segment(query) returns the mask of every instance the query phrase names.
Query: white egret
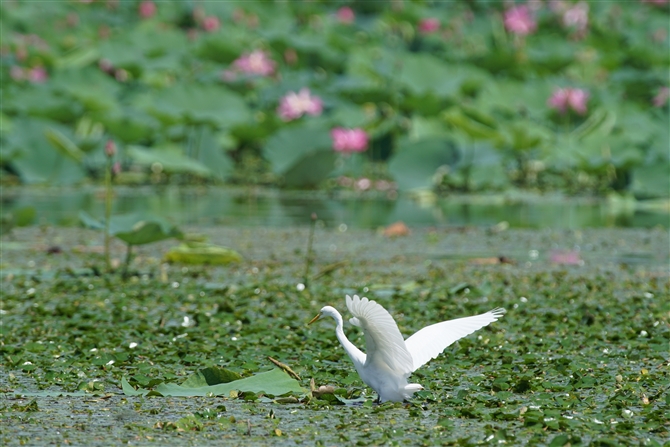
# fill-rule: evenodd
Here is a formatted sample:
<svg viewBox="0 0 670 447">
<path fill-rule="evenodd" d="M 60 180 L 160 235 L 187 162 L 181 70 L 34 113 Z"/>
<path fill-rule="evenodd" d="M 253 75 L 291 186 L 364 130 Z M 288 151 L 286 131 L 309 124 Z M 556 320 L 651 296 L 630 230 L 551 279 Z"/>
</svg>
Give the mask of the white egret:
<svg viewBox="0 0 670 447">
<path fill-rule="evenodd" d="M 334 308 L 326 305 L 309 323 L 309 325 L 325 316 L 331 316 L 336 322 L 336 336 L 351 359 L 362 381 L 377 392 L 379 401 L 402 401 L 411 397 L 416 391 L 423 390 L 422 385 L 406 381 L 410 374 L 440 354 L 447 347 L 456 341 L 495 321 L 505 313 L 505 309 L 497 308 L 483 314 L 441 322 L 423 328 L 404 341 L 396 323 L 390 313 L 375 301 L 347 295 L 346 304 L 353 317 L 349 320 L 352 325 L 360 327 L 364 331 L 367 355 L 359 349 L 344 335 L 342 315 Z"/>
</svg>

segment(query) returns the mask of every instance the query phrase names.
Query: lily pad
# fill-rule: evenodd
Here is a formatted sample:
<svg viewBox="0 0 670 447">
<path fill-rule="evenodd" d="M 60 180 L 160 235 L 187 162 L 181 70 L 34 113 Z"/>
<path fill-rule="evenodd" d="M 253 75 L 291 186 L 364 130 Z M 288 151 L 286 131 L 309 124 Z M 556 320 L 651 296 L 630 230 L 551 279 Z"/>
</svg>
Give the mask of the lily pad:
<svg viewBox="0 0 670 447">
<path fill-rule="evenodd" d="M 130 245 L 142 245 L 170 238 L 183 238 L 183 233 L 178 228 L 160 217 L 147 215 L 140 213 L 132 213 L 128 214 L 111 216 L 109 230 L 111 235 L 120 239 Z M 79 215 L 81 223 L 86 227 L 91 229 L 102 230 L 105 228 L 104 223 L 81 211 Z"/>
<path fill-rule="evenodd" d="M 215 385 L 202 385 L 203 377 L 207 383 L 206 376 L 199 371 L 196 375 L 202 378 L 190 378 L 181 385 L 170 383 L 161 383 L 154 391 L 165 397 L 227 396 L 233 391 L 261 393 L 277 396 L 291 393 L 302 394 L 306 392 L 297 381 L 281 370 L 275 367 L 275 369 L 245 378 Z M 124 378 L 121 382 L 125 395 L 149 395 L 150 390 L 139 388 L 135 390 Z M 192 386 L 196 384 L 200 386 Z"/>
<path fill-rule="evenodd" d="M 208 177 L 213 174 L 209 167 L 198 161 L 185 155 L 182 150 L 175 146 L 170 145 L 156 148 L 147 148 L 139 146 L 130 146 L 127 150 L 128 155 L 139 165 L 151 166 L 157 163 L 167 172 L 180 173 L 186 173 L 204 177 Z"/>
<path fill-rule="evenodd" d="M 220 367 L 214 366 L 207 368 L 201 369 L 187 379 L 181 386 L 187 388 L 196 388 L 204 386 L 211 386 L 223 383 L 228 383 L 233 381 L 242 379 L 242 377 L 239 373 Z"/>
<path fill-rule="evenodd" d="M 328 127 L 324 125 L 314 124 L 297 127 L 291 127 L 280 130 L 270 137 L 264 151 L 265 157 L 270 161 L 274 171 L 284 177 L 284 181 L 287 186 L 296 187 L 315 186 L 326 178 L 334 169 L 337 156 L 331 148 L 331 141 Z"/>
<path fill-rule="evenodd" d="M 201 242 L 193 242 L 189 241 L 176 247 L 172 247 L 165 255 L 165 260 L 169 262 L 198 265 L 204 264 L 211 265 L 225 265 L 230 263 L 241 262 L 242 258 L 240 254 L 233 250 L 222 246 Z"/>
<path fill-rule="evenodd" d="M 432 188 L 434 184 L 434 175 L 439 167 L 445 165 L 452 166 L 458 162 L 460 155 L 453 143 L 448 137 L 435 136 L 412 142 L 400 143 L 400 152 L 389 161 L 389 170 L 395 178 L 400 188 L 406 190 L 418 188 Z"/>
</svg>

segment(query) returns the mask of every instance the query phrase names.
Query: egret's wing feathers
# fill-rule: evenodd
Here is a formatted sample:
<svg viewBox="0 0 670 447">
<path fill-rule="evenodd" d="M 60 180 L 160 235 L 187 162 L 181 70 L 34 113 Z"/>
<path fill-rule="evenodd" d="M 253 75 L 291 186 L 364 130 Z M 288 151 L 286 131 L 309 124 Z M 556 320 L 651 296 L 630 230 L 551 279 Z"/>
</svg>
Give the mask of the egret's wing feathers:
<svg viewBox="0 0 670 447">
<path fill-rule="evenodd" d="M 374 301 L 354 295 L 353 298 L 347 295 L 346 300 L 347 307 L 354 317 L 350 319 L 351 324 L 363 328 L 366 340 L 366 364 L 381 361 L 385 363 L 393 370 L 403 374 L 408 374 L 412 371 L 413 359 L 406 347 L 405 342 L 392 316 L 380 305 Z"/>
<path fill-rule="evenodd" d="M 446 321 L 438 323 L 425 327 L 414 334 L 405 341 L 405 345 L 413 360 L 412 372 L 416 370 L 432 359 L 437 357 L 447 347 L 456 341 L 495 321 L 505 313 L 505 309 L 498 308 L 483 314 Z"/>
</svg>

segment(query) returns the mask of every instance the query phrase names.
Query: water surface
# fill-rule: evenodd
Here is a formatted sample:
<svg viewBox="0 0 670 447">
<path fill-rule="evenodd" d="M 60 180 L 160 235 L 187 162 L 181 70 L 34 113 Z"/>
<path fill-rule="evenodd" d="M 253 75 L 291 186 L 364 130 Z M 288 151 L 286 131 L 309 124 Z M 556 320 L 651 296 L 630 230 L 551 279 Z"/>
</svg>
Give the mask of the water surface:
<svg viewBox="0 0 670 447">
<path fill-rule="evenodd" d="M 390 199 L 384 193 L 322 192 L 285 191 L 250 188 L 188 187 L 171 186 L 167 187 L 123 187 L 116 190 L 114 214 L 146 211 L 166 217 L 178 224 L 205 226 L 227 226 L 242 227 L 257 226 L 284 227 L 308 224 L 313 212 L 328 226 L 346 225 L 353 228 L 375 228 L 399 221 L 413 227 L 440 226 L 490 226 L 505 221 L 513 228 L 544 228 L 567 229 L 609 227 L 626 227 L 649 228 L 657 226 L 669 227 L 670 217 L 667 212 L 652 212 L 641 209 L 632 202 L 616 202 L 588 198 L 570 199 L 555 195 L 541 196 L 498 195 L 478 196 L 455 196 L 436 199 L 406 194 Z M 97 218 L 104 215 L 104 191 L 100 188 L 85 187 L 81 188 L 5 188 L 2 194 L 2 214 L 8 214 L 29 206 L 36 210 L 36 224 L 77 225 L 79 212 L 83 210 Z"/>
</svg>

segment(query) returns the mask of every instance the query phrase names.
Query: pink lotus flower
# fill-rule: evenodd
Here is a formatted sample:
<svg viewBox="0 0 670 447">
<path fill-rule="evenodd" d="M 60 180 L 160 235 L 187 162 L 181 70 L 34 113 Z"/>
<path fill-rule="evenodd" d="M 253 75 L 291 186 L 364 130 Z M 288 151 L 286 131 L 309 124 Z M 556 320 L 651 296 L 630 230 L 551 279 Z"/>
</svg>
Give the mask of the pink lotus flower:
<svg viewBox="0 0 670 447">
<path fill-rule="evenodd" d="M 670 96 L 670 88 L 666 87 L 662 87 L 657 94 L 653 99 L 652 101 L 654 106 L 657 107 L 662 107 L 668 103 L 668 100 Z"/>
<path fill-rule="evenodd" d="M 419 32 L 423 34 L 428 34 L 433 33 L 439 30 L 441 24 L 440 23 L 439 19 L 435 18 L 424 18 L 419 22 L 418 27 Z"/>
<path fill-rule="evenodd" d="M 102 58 L 101 60 L 100 58 L 98 65 L 100 69 L 106 73 L 110 74 L 114 72 L 114 67 L 112 63 L 109 59 Z"/>
<path fill-rule="evenodd" d="M 368 145 L 368 135 L 362 128 L 349 129 L 338 127 L 331 130 L 331 136 L 333 140 L 333 149 L 337 152 L 347 153 L 358 152 L 362 152 L 366 150 Z"/>
<path fill-rule="evenodd" d="M 305 114 L 316 116 L 321 115 L 323 108 L 322 100 L 319 97 L 310 95 L 310 90 L 307 88 L 302 88 L 299 93 L 291 92 L 281 98 L 277 111 L 282 120 L 289 121 L 299 118 Z"/>
<path fill-rule="evenodd" d="M 104 147 L 104 151 L 106 156 L 110 158 L 114 157 L 116 153 L 116 146 L 113 140 L 109 139 L 106 143 Z"/>
<path fill-rule="evenodd" d="M 575 28 L 579 32 L 585 31 L 588 25 L 588 19 L 589 5 L 584 2 L 579 2 L 565 11 L 563 14 L 563 22 L 564 26 L 569 27 Z"/>
<path fill-rule="evenodd" d="M 203 29 L 208 32 L 213 32 L 219 29 L 220 25 L 220 22 L 218 17 L 214 16 L 208 16 L 203 19 L 202 24 Z"/>
<path fill-rule="evenodd" d="M 524 36 L 532 33 L 537 29 L 537 24 L 527 5 L 518 5 L 520 6 L 515 6 L 505 11 L 504 16 L 504 24 L 506 29 L 510 32 L 517 35 Z"/>
<path fill-rule="evenodd" d="M 372 183 L 370 179 L 366 178 L 361 178 L 355 182 L 355 185 L 356 189 L 363 191 L 370 189 L 372 185 Z"/>
<path fill-rule="evenodd" d="M 48 79 L 48 73 L 44 67 L 38 66 L 28 70 L 27 74 L 27 78 L 29 82 L 34 83 L 45 83 Z"/>
<path fill-rule="evenodd" d="M 336 17 L 339 22 L 343 24 L 352 24 L 355 19 L 355 14 L 350 7 L 345 6 L 340 8 L 336 13 Z"/>
<path fill-rule="evenodd" d="M 274 73 L 276 64 L 267 54 L 267 53 L 261 50 L 255 50 L 250 53 L 246 53 L 234 61 L 233 64 L 234 68 L 245 74 L 252 75 L 269 76 Z"/>
<path fill-rule="evenodd" d="M 154 2 L 146 0 L 148 1 L 142 1 L 139 6 L 139 14 L 141 18 L 146 19 L 153 17 L 157 13 L 157 8 Z"/>
<path fill-rule="evenodd" d="M 566 113 L 569 108 L 581 115 L 585 114 L 587 111 L 587 104 L 589 93 L 584 90 L 575 88 L 557 88 L 547 102 L 548 106 L 558 111 L 562 114 Z"/>
</svg>

